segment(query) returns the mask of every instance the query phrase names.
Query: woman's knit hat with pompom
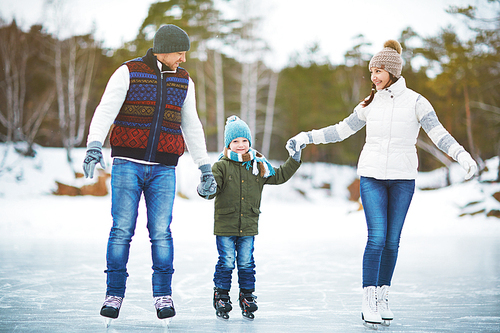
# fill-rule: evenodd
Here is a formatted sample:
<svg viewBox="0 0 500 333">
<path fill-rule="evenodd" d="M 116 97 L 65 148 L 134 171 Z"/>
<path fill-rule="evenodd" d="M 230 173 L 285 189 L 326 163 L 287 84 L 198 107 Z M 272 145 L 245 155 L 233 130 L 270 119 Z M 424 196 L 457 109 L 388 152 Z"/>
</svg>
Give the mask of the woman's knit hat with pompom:
<svg viewBox="0 0 500 333">
<path fill-rule="evenodd" d="M 395 40 L 389 40 L 384 43 L 383 50 L 374 55 L 371 60 L 369 64 L 369 70 L 374 67 L 383 69 L 392 74 L 397 78 L 401 77 L 401 73 L 403 65 L 403 61 L 401 56 L 402 48 L 399 42 Z"/>
</svg>

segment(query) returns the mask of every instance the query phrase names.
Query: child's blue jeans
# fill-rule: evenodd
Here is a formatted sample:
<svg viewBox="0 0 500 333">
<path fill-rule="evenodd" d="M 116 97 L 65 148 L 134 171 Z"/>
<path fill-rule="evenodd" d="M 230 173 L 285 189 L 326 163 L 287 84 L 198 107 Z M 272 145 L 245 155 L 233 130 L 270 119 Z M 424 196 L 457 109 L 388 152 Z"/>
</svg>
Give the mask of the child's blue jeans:
<svg viewBox="0 0 500 333">
<path fill-rule="evenodd" d="M 368 229 L 368 238 L 363 259 L 363 287 L 388 285 L 390 286 L 397 259 L 401 233 L 407 212 L 411 202 L 415 187 L 415 180 L 381 180 L 365 177 L 360 177 L 360 192 Z"/>
<path fill-rule="evenodd" d="M 214 281 L 215 287 L 226 290 L 230 290 L 231 288 L 232 273 L 235 267 L 235 262 L 237 263 L 238 273 L 238 281 L 240 289 L 255 290 L 255 265 L 253 253 L 254 251 L 254 236 L 216 236 L 216 242 L 219 255 L 219 258 L 215 268 Z"/>
</svg>

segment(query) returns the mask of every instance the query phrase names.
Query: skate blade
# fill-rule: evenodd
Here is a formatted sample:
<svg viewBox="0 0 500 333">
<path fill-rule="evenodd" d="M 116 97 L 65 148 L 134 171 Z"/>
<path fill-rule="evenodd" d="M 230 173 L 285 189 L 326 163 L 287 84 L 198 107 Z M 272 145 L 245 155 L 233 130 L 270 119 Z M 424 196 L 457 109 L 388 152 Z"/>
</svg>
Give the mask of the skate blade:
<svg viewBox="0 0 500 333">
<path fill-rule="evenodd" d="M 368 328 L 372 330 L 378 330 L 378 326 L 379 324 L 372 323 L 366 322 L 364 322 L 363 325 Z"/>
<path fill-rule="evenodd" d="M 229 315 L 228 312 L 218 311 L 216 311 L 216 315 L 218 319 L 224 320 L 224 321 L 229 319 Z"/>
<path fill-rule="evenodd" d="M 161 323 L 163 327 L 168 328 L 171 322 L 171 318 L 166 318 L 164 319 L 160 319 Z"/>
<path fill-rule="evenodd" d="M 253 313 L 251 312 L 242 312 L 242 315 L 244 319 L 251 321 L 253 321 L 255 317 Z"/>
<path fill-rule="evenodd" d="M 113 319 L 111 318 L 104 317 L 103 319 L 104 321 L 105 328 L 108 328 L 110 326 Z"/>
<path fill-rule="evenodd" d="M 382 326 L 386 326 L 386 327 L 390 326 L 392 319 L 388 320 L 389 319 L 383 319 L 381 323 Z"/>
</svg>

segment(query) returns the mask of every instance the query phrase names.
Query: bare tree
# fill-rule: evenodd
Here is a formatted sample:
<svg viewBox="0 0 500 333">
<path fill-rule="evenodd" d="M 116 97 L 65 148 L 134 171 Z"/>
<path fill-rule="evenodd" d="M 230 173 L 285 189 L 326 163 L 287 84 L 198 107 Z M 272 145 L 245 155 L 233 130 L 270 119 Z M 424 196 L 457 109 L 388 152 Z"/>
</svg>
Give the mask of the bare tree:
<svg viewBox="0 0 500 333">
<path fill-rule="evenodd" d="M 268 156 L 270 150 L 274 116 L 275 102 L 278 83 L 279 74 L 274 72 L 270 73 L 270 79 L 268 93 L 266 111 L 266 115 L 264 127 L 264 131 L 262 147 L 262 153 L 266 156 Z"/>
<path fill-rule="evenodd" d="M 3 82 L 1 82 L 2 92 L 5 98 L 5 103 L 2 107 L 0 115 L 0 123 L 8 130 L 3 140 L 8 141 L 19 141 L 24 140 L 24 135 L 22 131 L 23 117 L 26 94 L 26 72 L 30 49 L 25 33 L 18 29 L 15 20 L 11 25 L 0 30 L 0 54 L 3 70 Z"/>
<path fill-rule="evenodd" d="M 67 158 L 68 162 L 72 161 L 71 154 L 71 150 L 82 143 L 84 135 L 87 103 L 89 97 L 90 89 L 95 63 L 96 48 L 91 39 L 86 40 L 82 37 L 71 37 L 65 41 L 56 41 L 54 57 L 54 63 L 55 79 L 60 130 L 62 135 L 63 145 L 67 151 Z"/>
<path fill-rule="evenodd" d="M 225 115 L 224 96 L 223 73 L 222 55 L 216 50 L 214 50 L 214 65 L 215 77 L 216 99 L 216 112 L 217 134 L 217 147 L 224 147 L 224 137 Z"/>
</svg>

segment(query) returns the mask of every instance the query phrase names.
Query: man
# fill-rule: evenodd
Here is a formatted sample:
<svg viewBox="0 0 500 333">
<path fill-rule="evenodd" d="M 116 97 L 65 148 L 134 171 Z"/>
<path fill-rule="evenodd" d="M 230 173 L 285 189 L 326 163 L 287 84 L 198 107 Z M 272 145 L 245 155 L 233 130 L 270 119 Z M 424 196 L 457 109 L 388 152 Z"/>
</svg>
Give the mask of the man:
<svg viewBox="0 0 500 333">
<path fill-rule="evenodd" d="M 128 61 L 118 68 L 111 77 L 91 122 L 87 143 L 87 151 L 83 166 L 85 176 L 92 178 L 96 164 L 100 163 L 105 168 L 102 153 L 102 146 L 112 124 L 114 125 L 110 137 L 113 164 L 111 176 L 113 222 L 107 246 L 107 286 L 106 297 L 100 313 L 104 317 L 117 319 L 125 293 L 130 243 L 135 230 L 140 198 L 144 194 L 147 211 L 147 225 L 151 242 L 153 267 L 152 285 L 158 319 L 172 318 L 176 313 L 172 299 L 171 283 L 173 271 L 173 242 L 170 230 L 176 182 L 175 169 L 179 158 L 187 146 L 194 161 L 202 172 L 201 182 L 197 189 L 200 196 L 207 196 L 215 193 L 216 183 L 212 174 L 203 129 L 196 110 L 194 84 L 186 70 L 178 66 L 186 60 L 186 53 L 190 48 L 189 36 L 176 25 L 163 25 L 155 34 L 153 44 L 145 56 Z"/>
</svg>

